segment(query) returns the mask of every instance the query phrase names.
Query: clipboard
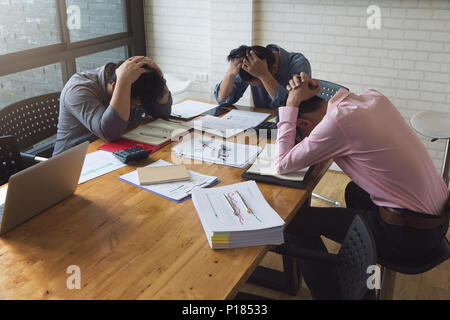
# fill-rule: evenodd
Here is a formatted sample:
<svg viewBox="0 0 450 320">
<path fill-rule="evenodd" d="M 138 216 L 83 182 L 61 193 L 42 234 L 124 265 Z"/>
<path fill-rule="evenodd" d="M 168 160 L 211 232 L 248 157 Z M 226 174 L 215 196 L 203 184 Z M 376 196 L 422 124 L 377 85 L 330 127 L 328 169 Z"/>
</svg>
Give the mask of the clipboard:
<svg viewBox="0 0 450 320">
<path fill-rule="evenodd" d="M 315 167 L 316 166 L 311 166 L 306 173 L 302 181 L 292 181 L 280 179 L 273 176 L 267 175 L 263 175 L 252 173 L 245 171 L 241 176 L 242 178 L 259 182 L 270 184 L 278 185 L 292 188 L 301 189 L 306 188 L 309 178 Z"/>
</svg>

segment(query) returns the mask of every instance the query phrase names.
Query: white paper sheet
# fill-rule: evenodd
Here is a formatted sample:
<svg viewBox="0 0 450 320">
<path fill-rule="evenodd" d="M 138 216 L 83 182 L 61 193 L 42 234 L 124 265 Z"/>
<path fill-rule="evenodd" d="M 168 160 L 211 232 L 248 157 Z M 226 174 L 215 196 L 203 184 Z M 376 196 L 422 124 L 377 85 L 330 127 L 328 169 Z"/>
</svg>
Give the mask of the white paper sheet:
<svg viewBox="0 0 450 320">
<path fill-rule="evenodd" d="M 283 227 L 285 223 L 267 202 L 254 181 L 248 181 L 246 182 L 217 188 L 205 189 L 196 189 L 192 195 L 194 205 L 202 221 L 207 228 L 209 232 L 225 232 L 256 231 L 266 229 Z M 239 210 L 238 214 L 235 214 L 225 198 L 226 195 L 233 201 L 233 205 Z M 248 213 L 245 206 L 251 209 L 252 213 Z M 237 195 L 236 190 L 240 194 L 243 200 Z"/>
<path fill-rule="evenodd" d="M 171 149 L 180 157 L 219 164 L 229 166 L 241 168 L 245 167 L 256 158 L 261 149 L 260 147 L 251 145 L 239 144 L 223 140 L 200 137 L 195 139 L 186 141 Z"/>
<path fill-rule="evenodd" d="M 112 153 L 105 151 L 99 151 L 86 155 L 79 181 L 79 185 L 83 183 L 98 177 L 126 166 L 126 165 L 116 158 Z"/>
<path fill-rule="evenodd" d="M 139 181 L 137 171 L 133 171 L 118 178 L 121 180 L 130 183 L 143 189 L 157 194 L 170 200 L 178 201 L 182 200 L 191 195 L 194 189 L 199 188 L 206 187 L 216 182 L 218 177 L 204 175 L 190 170 L 189 171 L 191 178 L 190 180 L 152 185 L 144 185 L 146 186 L 139 185 Z M 146 167 L 154 167 L 174 165 L 163 160 L 159 160 Z"/>
<path fill-rule="evenodd" d="M 191 100 L 186 100 L 182 102 L 172 106 L 171 116 L 179 118 L 183 118 L 187 119 L 195 117 L 200 115 L 205 112 L 217 107 L 217 105 Z"/>
<path fill-rule="evenodd" d="M 253 164 L 247 171 L 247 172 L 256 174 L 272 176 L 280 179 L 292 181 L 303 181 L 305 175 L 309 168 L 309 167 L 298 171 L 293 173 L 285 174 L 281 175 L 277 173 L 275 166 L 276 158 L 276 151 L 275 144 L 267 144 L 263 151 L 259 155 Z"/>
<path fill-rule="evenodd" d="M 5 204 L 8 188 L 8 186 L 5 187 L 1 189 L 0 190 L 0 206 Z"/>
<path fill-rule="evenodd" d="M 185 125 L 195 129 L 196 130 L 207 132 L 214 135 L 226 138 L 231 137 L 251 128 L 255 127 L 261 123 L 270 116 L 270 114 L 253 112 L 238 110 L 233 110 L 221 118 L 209 115 L 208 115 L 199 119 L 188 122 Z"/>
</svg>

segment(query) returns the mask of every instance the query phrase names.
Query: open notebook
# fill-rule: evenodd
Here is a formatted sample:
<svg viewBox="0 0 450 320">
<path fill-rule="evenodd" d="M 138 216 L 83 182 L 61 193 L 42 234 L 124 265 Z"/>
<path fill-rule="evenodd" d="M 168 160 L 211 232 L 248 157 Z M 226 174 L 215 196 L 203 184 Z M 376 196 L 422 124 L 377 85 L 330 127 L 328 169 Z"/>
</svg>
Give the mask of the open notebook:
<svg viewBox="0 0 450 320">
<path fill-rule="evenodd" d="M 303 188 L 305 184 L 310 171 L 309 167 L 293 173 L 285 174 L 281 175 L 277 173 L 275 164 L 276 160 L 276 152 L 274 144 L 267 144 L 266 146 L 256 159 L 252 166 L 242 175 L 242 177 L 251 180 L 273 184 L 297 188 Z"/>
<path fill-rule="evenodd" d="M 171 140 L 175 140 L 176 138 L 189 132 L 190 128 L 177 123 L 161 119 L 158 119 L 147 124 L 139 126 L 139 127 L 123 135 L 122 138 L 134 141 L 157 146 L 161 145 Z"/>
</svg>

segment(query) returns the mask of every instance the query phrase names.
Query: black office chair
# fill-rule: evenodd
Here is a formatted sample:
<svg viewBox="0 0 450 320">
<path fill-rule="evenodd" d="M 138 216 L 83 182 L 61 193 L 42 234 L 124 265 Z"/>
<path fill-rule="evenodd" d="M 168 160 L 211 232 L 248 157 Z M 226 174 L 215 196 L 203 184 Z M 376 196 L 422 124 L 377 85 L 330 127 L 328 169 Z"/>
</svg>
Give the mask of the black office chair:
<svg viewBox="0 0 450 320">
<path fill-rule="evenodd" d="M 448 241 L 445 237 L 440 244 L 435 249 L 431 251 L 425 256 L 416 257 L 411 259 L 400 259 L 395 256 L 378 256 L 378 262 L 382 268 L 381 275 L 382 273 L 382 286 L 379 298 L 383 300 L 392 300 L 395 286 L 396 272 L 405 274 L 414 275 L 424 273 L 446 261 L 450 258 L 450 246 Z"/>
<path fill-rule="evenodd" d="M 11 135 L 17 137 L 18 147 L 21 152 L 25 152 L 39 156 L 48 158 L 52 156 L 53 149 L 56 139 L 57 128 L 59 112 L 59 102 L 60 92 L 50 93 L 21 101 L 8 106 L 0 110 L 0 136 L 4 136 Z"/>
<path fill-rule="evenodd" d="M 277 247 L 276 251 L 281 254 L 291 256 L 301 260 L 312 260 L 316 262 L 332 265 L 335 268 L 337 276 L 336 283 L 330 285 L 335 288 L 340 292 L 340 299 L 351 300 L 359 300 L 369 298 L 375 298 L 375 294 L 371 295 L 367 285 L 367 281 L 370 275 L 367 272 L 367 267 L 376 265 L 377 257 L 375 241 L 370 230 L 360 216 L 356 215 L 351 225 L 348 230 L 340 250 L 337 255 L 328 253 L 320 253 L 313 251 L 300 248 L 297 244 L 292 241 L 281 246 Z M 295 235 L 292 235 L 291 239 L 295 239 Z"/>
<path fill-rule="evenodd" d="M 5 136 L 0 138 L 0 185 L 7 183 L 10 177 L 16 173 L 24 169 L 24 165 L 21 158 L 18 147 L 16 138 L 12 136 Z"/>
</svg>

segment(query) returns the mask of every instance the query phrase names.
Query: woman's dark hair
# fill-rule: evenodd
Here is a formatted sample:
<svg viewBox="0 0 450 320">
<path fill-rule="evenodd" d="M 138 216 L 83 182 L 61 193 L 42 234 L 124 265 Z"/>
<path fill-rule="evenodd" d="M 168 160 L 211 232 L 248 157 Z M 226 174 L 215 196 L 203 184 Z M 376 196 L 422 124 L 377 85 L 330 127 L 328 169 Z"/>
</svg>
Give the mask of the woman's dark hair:
<svg viewBox="0 0 450 320">
<path fill-rule="evenodd" d="M 256 55 L 261 59 L 266 59 L 268 66 L 269 71 L 275 62 L 275 56 L 273 52 L 269 49 L 265 47 L 259 46 L 250 46 L 242 45 L 238 48 L 232 50 L 227 58 L 228 62 L 234 59 L 245 57 L 249 55 L 250 51 L 254 51 Z M 242 68 L 239 73 L 240 76 L 244 81 L 249 82 L 256 78 L 244 70 Z"/>
<path fill-rule="evenodd" d="M 145 65 L 142 67 L 150 71 L 149 72 L 142 74 L 137 81 L 132 84 L 131 93 L 131 99 L 139 99 L 141 103 L 143 108 L 149 107 L 158 99 L 164 95 L 166 85 L 166 81 L 162 76 L 159 71 L 147 65 Z M 122 60 L 118 63 L 108 63 L 105 67 L 105 81 L 111 84 L 117 82 L 116 70 L 123 62 Z"/>
</svg>

